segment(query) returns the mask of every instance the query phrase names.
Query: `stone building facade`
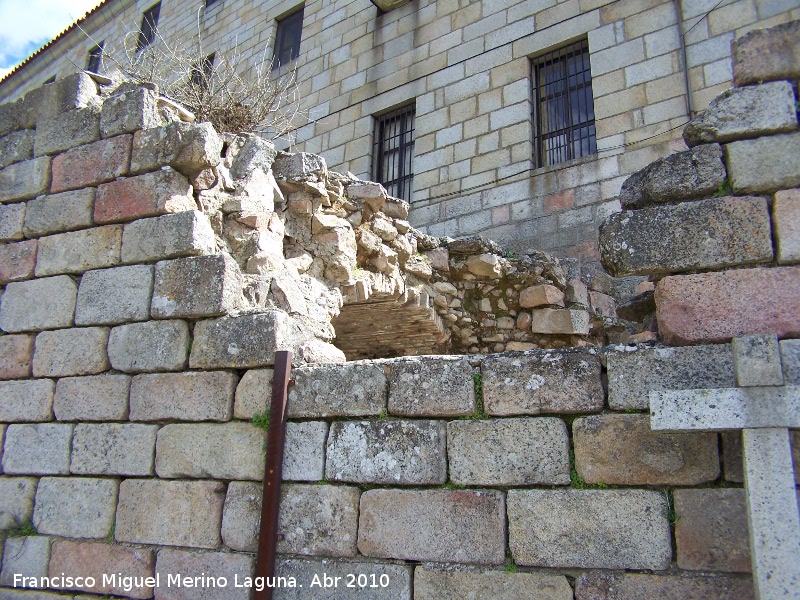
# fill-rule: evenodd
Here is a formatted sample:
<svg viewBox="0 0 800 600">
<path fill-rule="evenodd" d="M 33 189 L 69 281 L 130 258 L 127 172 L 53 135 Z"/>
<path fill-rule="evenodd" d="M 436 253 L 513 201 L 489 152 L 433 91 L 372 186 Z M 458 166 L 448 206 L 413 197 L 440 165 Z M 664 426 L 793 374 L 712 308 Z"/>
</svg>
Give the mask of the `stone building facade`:
<svg viewBox="0 0 800 600">
<path fill-rule="evenodd" d="M 271 56 L 277 39 L 298 74 L 300 96 L 311 120 L 297 130 L 293 149 L 321 154 L 332 169 L 381 182 L 411 202 L 410 223 L 430 235 L 458 237 L 480 233 L 518 252 L 533 247 L 584 260 L 597 260 L 597 227 L 607 215 L 621 210 L 617 197 L 625 177 L 656 159 L 685 148 L 680 136 L 683 124 L 731 84 L 730 43 L 748 31 L 800 18 L 798 0 L 683 1 L 679 0 L 439 0 L 414 0 L 385 14 L 366 0 L 270 0 L 254 3 L 244 0 L 217 0 L 193 3 L 164 0 L 158 4 L 158 31 L 165 36 L 194 34 L 200 29 L 210 52 L 237 48 L 251 69 L 264 52 Z M 157 5 L 151 0 L 108 0 L 0 82 L 0 98 L 11 100 L 49 80 L 88 66 L 94 46 L 138 30 L 145 14 Z M 383 155 L 403 161 L 402 187 L 388 185 L 391 174 L 379 172 Z M 567 81 L 573 95 L 562 93 L 557 72 L 579 64 L 585 70 Z M 299 43 L 279 31 L 303 9 Z M 381 128 L 382 117 L 397 108 L 405 109 L 403 120 L 390 120 Z M 538 139 L 548 129 L 555 132 L 546 143 Z M 549 157 L 541 144 L 554 148 Z"/>
</svg>

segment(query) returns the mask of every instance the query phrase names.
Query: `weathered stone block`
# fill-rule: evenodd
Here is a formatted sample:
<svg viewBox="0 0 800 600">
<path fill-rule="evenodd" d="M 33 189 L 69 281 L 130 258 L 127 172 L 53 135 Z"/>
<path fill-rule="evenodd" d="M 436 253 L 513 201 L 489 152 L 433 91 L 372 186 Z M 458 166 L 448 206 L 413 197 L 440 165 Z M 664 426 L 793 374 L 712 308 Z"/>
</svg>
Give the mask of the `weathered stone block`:
<svg viewBox="0 0 800 600">
<path fill-rule="evenodd" d="M 687 577 L 683 575 L 672 575 L 668 576 L 632 573 L 608 573 L 595 572 L 582 574 L 576 581 L 575 600 L 634 600 L 645 598 L 708 600 L 754 600 L 753 584 L 752 580 L 721 576 L 705 576 Z"/>
<path fill-rule="evenodd" d="M 739 387 L 769 386 L 780 386 L 784 385 L 781 357 L 777 336 L 773 334 L 758 334 L 754 335 L 737 336 L 733 339 L 731 346 L 734 358 L 734 369 Z"/>
<path fill-rule="evenodd" d="M 100 129 L 103 138 L 154 128 L 161 124 L 155 92 L 142 86 L 130 86 L 123 84 L 109 97 L 103 101 L 100 123 Z"/>
<path fill-rule="evenodd" d="M 245 579 L 252 577 L 255 566 L 255 557 L 247 555 L 223 552 L 194 552 L 166 549 L 159 552 L 156 564 L 156 573 L 159 577 L 162 587 L 155 589 L 155 600 L 216 600 L 222 598 L 226 600 L 248 600 L 252 597 L 250 588 L 244 587 Z M 164 584 L 170 575 L 174 576 L 176 572 L 189 577 L 195 577 L 202 574 L 212 578 L 226 578 L 227 586 L 223 588 L 212 584 L 197 586 L 174 586 L 167 588 Z"/>
<path fill-rule="evenodd" d="M 74 474 L 85 475 L 106 475 L 145 476 L 152 475 L 158 426 L 128 423 L 100 423 L 96 424 L 78 423 L 75 428 L 73 435 L 70 471 Z"/>
<path fill-rule="evenodd" d="M 800 133 L 789 133 L 732 142 L 725 145 L 726 160 L 731 187 L 736 194 L 769 193 L 782 189 L 791 188 L 800 186 Z"/>
<path fill-rule="evenodd" d="M 21 422 L 40 422 L 52 420 L 54 381 L 47 379 L 38 380 L 10 381 L 0 382 L 0 421 L 8 423 Z"/>
<path fill-rule="evenodd" d="M 782 338 L 800 336 L 800 267 L 781 267 L 769 269 L 747 269 L 703 274 L 668 276 L 659 281 L 655 293 L 659 334 L 667 344 L 676 345 L 725 342 L 738 335 L 771 332 Z"/>
<path fill-rule="evenodd" d="M 784 380 L 787 385 L 800 385 L 800 340 L 781 340 L 779 343 L 782 363 Z"/>
<path fill-rule="evenodd" d="M 3 588 L 0 591 L 0 600 L 65 600 L 63 595 L 56 593 L 36 591 L 32 590 L 28 591 L 20 590 L 21 591 Z"/>
<path fill-rule="evenodd" d="M 112 329 L 109 337 L 108 350 L 109 359 L 113 368 L 122 371 L 132 373 L 160 371 L 179 371 L 185 368 L 188 362 L 190 339 L 189 326 L 185 321 L 177 320 L 150 321 L 119 326 Z"/>
<path fill-rule="evenodd" d="M 774 195 L 773 210 L 773 226 L 777 252 L 778 264 L 785 264 L 800 262 L 800 187 L 795 189 L 779 191 Z"/>
<path fill-rule="evenodd" d="M 33 276 L 36 263 L 37 251 L 37 240 L 25 240 L 25 241 L 0 245 L 0 285 L 15 281 L 29 279 Z"/>
<path fill-rule="evenodd" d="M 275 159 L 271 169 L 277 179 L 292 180 L 302 180 L 310 176 L 317 174 L 323 174 L 327 172 L 327 166 L 324 158 L 314 154 L 302 152 L 298 153 L 279 153 Z"/>
<path fill-rule="evenodd" d="M 408 416 L 458 416 L 471 414 L 476 410 L 475 386 L 472 376 L 472 368 L 464 357 L 443 357 L 428 357 L 424 359 L 413 357 L 390 362 L 388 409 L 390 414 Z"/>
<path fill-rule="evenodd" d="M 33 512 L 35 492 L 38 480 L 30 477 L 0 477 L 0 529 L 5 530 L 20 527 L 30 522 Z"/>
<path fill-rule="evenodd" d="M 106 347 L 108 342 L 109 329 L 100 327 L 86 327 L 43 332 L 37 335 L 33 363 L 33 373 L 35 377 L 62 377 L 78 375 L 89 375 L 102 372 L 110 368 Z"/>
<path fill-rule="evenodd" d="M 31 237 L 37 237 L 47 234 L 91 227 L 93 223 L 92 216 L 95 194 L 95 188 L 87 188 L 55 194 L 39 196 L 27 202 L 23 229 L 26 236 Z"/>
<path fill-rule="evenodd" d="M 740 431 L 721 432 L 723 457 L 723 463 L 725 480 L 740 483 L 744 482 L 744 478 L 742 457 L 743 453 L 742 446 L 742 436 Z M 800 430 L 789 430 L 792 451 L 795 479 L 796 483 L 800 485 Z"/>
<path fill-rule="evenodd" d="M 262 413 L 269 409 L 271 395 L 273 375 L 273 369 L 250 369 L 243 375 L 236 389 L 233 414 L 234 418 L 249 420 L 257 413 Z M 297 380 L 300 370 L 294 370 L 293 377 Z M 287 408 L 287 414 L 291 414 L 291 403 Z M 290 392 L 291 399 L 291 390 L 296 386 L 291 386 Z"/>
<path fill-rule="evenodd" d="M 172 373 L 138 375 L 133 378 L 130 393 L 130 419 L 137 421 L 155 421 L 173 419 L 179 419 L 185 421 L 226 421 L 231 419 L 233 397 L 236 384 L 236 375 L 232 372 L 187 372 L 170 374 Z"/>
<path fill-rule="evenodd" d="M 33 158 L 33 150 L 36 133 L 34 130 L 23 130 L 9 133 L 0 138 L 0 169 L 15 163 L 24 161 Z"/>
<path fill-rule="evenodd" d="M 68 424 L 42 423 L 40 424 L 29 424 L 9 425 L 6 431 L 2 461 L 3 473 L 10 474 L 40 475 L 57 474 L 69 474 L 69 462 L 70 446 L 73 426 Z"/>
<path fill-rule="evenodd" d="M 213 254 L 216 248 L 214 234 L 207 216 L 196 210 L 139 220 L 125 225 L 122 240 L 122 263 L 146 262 L 188 256 Z"/>
<path fill-rule="evenodd" d="M 579 475 L 588 483 L 598 483 L 630 485 L 695 485 L 712 481 L 718 477 L 720 470 L 717 433 L 663 433 L 650 430 L 649 415 L 627 414 L 605 414 L 576 419 L 573 424 L 573 439 L 575 455 L 575 467 Z"/>
<path fill-rule="evenodd" d="M 57 419 L 61 421 L 115 421 L 128 419 L 128 399 L 131 382 L 131 376 L 116 374 L 105 374 L 94 376 L 60 378 L 56 384 L 53 408 Z"/>
<path fill-rule="evenodd" d="M 315 576 L 322 582 L 322 572 L 333 578 L 340 578 L 338 587 L 320 588 L 316 586 L 313 590 L 313 598 L 317 600 L 411 600 L 412 567 L 400 564 L 330 560 L 322 559 L 318 560 L 278 557 L 276 563 L 276 576 L 294 577 L 302 588 L 279 588 L 274 590 L 274 599 L 279 600 L 304 600 L 310 597 L 309 587 Z M 355 578 L 354 587 L 350 588 L 345 587 L 351 573 Z M 387 581 L 382 576 L 388 577 L 388 587 L 380 587 L 381 582 Z M 363 576 L 367 578 L 365 586 L 360 586 L 358 581 L 364 582 Z M 370 587 L 374 582 L 379 586 L 375 588 Z"/>
<path fill-rule="evenodd" d="M 509 526 L 509 546 L 515 562 L 522 565 L 565 568 L 642 569 L 662 570 L 668 568 L 672 554 L 670 528 L 667 518 L 667 505 L 662 493 L 642 490 L 562 490 L 510 490 L 507 494 Z"/>
<path fill-rule="evenodd" d="M 193 124 L 181 122 L 173 122 L 163 126 L 136 132 L 133 139 L 133 147 L 131 163 L 131 172 L 135 174 L 155 170 L 167 165 L 189 177 L 205 169 L 219 164 L 222 147 L 222 141 L 210 123 Z"/>
<path fill-rule="evenodd" d="M 516 418 L 512 419 L 469 421 L 452 421 L 447 424 L 447 445 L 450 481 L 457 485 L 500 486 L 535 485 L 544 484 L 562 485 L 570 483 L 569 443 L 566 426 L 560 418 Z"/>
<path fill-rule="evenodd" d="M 49 157 L 42 157 L 13 164 L 0 170 L 0 204 L 13 201 L 26 200 L 47 192 L 51 177 L 50 173 L 51 161 Z"/>
<path fill-rule="evenodd" d="M 355 416 L 376 416 L 385 411 L 388 382 L 385 371 L 375 364 L 356 363 L 302 367 L 293 371 L 294 385 L 289 388 L 287 415 L 292 418 Z M 261 385 L 266 386 L 272 377 L 271 373 L 261 376 Z"/>
<path fill-rule="evenodd" d="M 591 412 L 600 411 L 604 404 L 604 394 L 601 382 L 601 366 L 599 357 L 595 353 L 581 350 L 536 350 L 518 354 L 490 355 L 484 358 L 481 365 L 484 405 L 487 414 L 498 416 L 505 416 L 525 414 Z"/>
<path fill-rule="evenodd" d="M 411 560 L 487 564 L 502 564 L 505 557 L 505 501 L 503 493 L 496 491 L 444 490 L 404 490 L 374 489 L 364 493 L 361 500 L 358 535 L 358 550 L 366 556 Z"/>
<path fill-rule="evenodd" d="M 26 209 L 26 203 L 18 203 L 14 204 L 0 205 L 0 242 L 17 241 L 23 239 L 23 227 Z"/>
<path fill-rule="evenodd" d="M 736 40 L 732 46 L 734 85 L 739 86 L 766 81 L 800 78 L 800 23 L 792 21 L 766 29 L 757 29 Z"/>
<path fill-rule="evenodd" d="M 407 485 L 442 484 L 447 480 L 446 439 L 446 427 L 443 421 L 414 421 L 406 420 L 390 421 L 378 420 L 374 421 L 358 421 L 336 422 L 332 424 L 327 446 L 326 477 L 330 480 L 363 483 L 377 483 Z"/>
<path fill-rule="evenodd" d="M 635 275 L 653 275 L 770 262 L 773 257 L 769 210 L 765 198 L 739 198 L 730 196 L 666 206 L 654 206 L 635 211 L 627 211 L 610 215 L 601 226 L 599 244 L 603 265 L 608 272 L 617 277 Z"/>
<path fill-rule="evenodd" d="M 519 303 L 524 308 L 531 308 L 540 306 L 551 305 L 564 306 L 565 293 L 553 285 L 537 285 L 525 289 L 520 292 Z"/>
<path fill-rule="evenodd" d="M 5 335 L 0 338 L 0 379 L 20 379 L 30 377 L 34 337 L 31 335 Z M 0 416 L 0 420 L 7 421 Z"/>
<path fill-rule="evenodd" d="M 562 334 L 567 335 L 572 334 L 585 335 L 589 333 L 589 313 L 583 310 L 543 308 L 532 310 L 532 333 L 555 334 Z"/>
<path fill-rule="evenodd" d="M 228 486 L 224 506 L 221 529 L 222 540 L 225 545 L 234 550 L 250 552 L 257 552 L 258 545 L 260 521 L 263 497 L 263 488 L 262 483 L 233 481 Z"/>
<path fill-rule="evenodd" d="M 78 287 L 68 275 L 8 284 L 5 289 L 0 307 L 0 328 L 7 332 L 17 332 L 66 327 L 72 325 Z"/>
<path fill-rule="evenodd" d="M 273 143 L 254 134 L 239 134 L 239 139 L 244 138 L 244 141 L 234 157 L 230 167 L 231 175 L 236 179 L 243 179 L 247 177 L 256 169 L 260 169 L 264 171 L 269 171 L 277 154 Z"/>
<path fill-rule="evenodd" d="M 98 223 L 107 223 L 125 221 L 141 218 L 185 211 L 195 210 L 197 206 L 192 195 L 192 189 L 186 177 L 168 167 L 155 172 L 127 178 L 100 185 L 97 190 L 97 196 L 94 209 L 94 220 Z"/>
<path fill-rule="evenodd" d="M 36 276 L 39 277 L 64 273 L 81 273 L 88 270 L 114 266 L 120 263 L 120 254 L 123 232 L 121 225 L 110 225 L 85 230 L 58 234 L 40 238 L 36 268 Z"/>
<path fill-rule="evenodd" d="M 7 102 L 0 104 L 0 135 L 4 136 L 13 131 L 28 128 L 27 117 L 27 108 L 24 100 L 22 98 L 12 102 Z"/>
<path fill-rule="evenodd" d="M 659 347 L 655 348 L 618 346 L 609 350 L 606 357 L 608 374 L 608 398 L 610 407 L 617 410 L 632 409 L 649 409 L 649 391 L 668 390 L 722 388 L 736 387 L 732 354 L 729 345 L 709 345 L 678 348 Z"/>
<path fill-rule="evenodd" d="M 421 566 L 417 566 L 414 575 L 414 600 L 462 600 L 466 598 L 488 598 L 526 600 L 573 600 L 572 590 L 565 576 L 528 573 L 508 573 L 501 571 L 469 571 Z"/>
<path fill-rule="evenodd" d="M 55 193 L 80 188 L 91 186 L 110 181 L 127 174 L 129 169 L 132 135 L 121 135 L 71 149 L 53 158 L 51 191 Z"/>
<path fill-rule="evenodd" d="M 97 85 L 91 77 L 86 72 L 76 72 L 65 77 L 61 77 L 50 84 L 44 85 L 27 93 L 24 100 L 25 107 L 28 112 L 26 126 L 31 128 L 44 117 L 64 113 L 68 111 L 85 107 L 96 100 L 98 92 Z"/>
<path fill-rule="evenodd" d="M 149 265 L 133 265 L 109 269 L 89 271 L 84 274 L 79 287 L 75 317 L 75 325 L 91 325 L 114 324 L 128 321 L 143 320 L 149 318 L 149 308 L 153 285 L 153 267 Z"/>
<path fill-rule="evenodd" d="M 151 311 L 154 318 L 221 316 L 232 312 L 242 304 L 243 279 L 237 263 L 226 252 L 210 256 L 192 257 L 157 263 Z"/>
<path fill-rule="evenodd" d="M 325 466 L 325 443 L 328 433 L 328 424 L 323 421 L 309 421 L 297 423 L 291 422 L 286 424 L 285 445 L 282 471 L 283 480 L 296 481 L 319 481 L 323 479 Z"/>
<path fill-rule="evenodd" d="M 265 461 L 265 454 L 263 448 L 266 443 L 266 432 L 247 422 L 233 422 L 222 424 L 167 424 L 159 431 L 156 446 L 156 472 L 160 478 L 207 478 L 233 480 L 259 480 L 263 478 Z M 196 440 L 203 440 L 203 444 L 198 444 Z"/>
<path fill-rule="evenodd" d="M 39 156 L 55 154 L 69 149 L 100 140 L 100 113 L 97 107 L 92 106 L 65 112 L 61 114 L 41 117 L 37 123 L 34 150 L 34 156 Z"/>
<path fill-rule="evenodd" d="M 72 577 L 92 577 L 96 581 L 93 587 L 77 587 L 61 588 L 99 594 L 111 594 L 133 598 L 149 599 L 153 597 L 153 588 L 146 586 L 136 587 L 130 586 L 126 589 L 123 578 L 129 577 L 136 578 L 137 582 L 149 577 L 153 577 L 155 572 L 155 554 L 152 550 L 126 547 L 95 542 L 75 542 L 67 540 L 59 540 L 52 545 L 48 576 L 60 579 L 62 572 Z"/>
<path fill-rule="evenodd" d="M 42 477 L 37 488 L 36 499 L 33 517 L 33 523 L 39 533 L 76 538 L 106 538 L 113 525 L 118 493 L 119 482 L 111 479 Z"/>
<path fill-rule="evenodd" d="M 115 539 L 121 542 L 209 548 L 217 548 L 220 543 L 220 528 L 225 492 L 225 484 L 221 482 L 205 481 L 170 481 L 139 479 L 129 479 L 121 482 L 119 489 L 119 500 L 116 516 Z"/>
<path fill-rule="evenodd" d="M 3 555 L 3 566 L 0 575 L 0 585 L 12 587 L 14 584 L 14 575 L 18 574 L 27 577 L 47 577 L 48 563 L 50 559 L 50 548 L 51 538 L 44 536 L 29 536 L 25 537 L 10 537 L 5 540 Z M 0 593 L 0 598 L 4 599 L 3 594 L 7 592 L 15 596 L 9 596 L 10 600 L 50 600 L 59 598 L 54 595 L 49 595 L 42 598 L 37 597 L 22 591 L 13 591 L 3 589 Z"/>
</svg>

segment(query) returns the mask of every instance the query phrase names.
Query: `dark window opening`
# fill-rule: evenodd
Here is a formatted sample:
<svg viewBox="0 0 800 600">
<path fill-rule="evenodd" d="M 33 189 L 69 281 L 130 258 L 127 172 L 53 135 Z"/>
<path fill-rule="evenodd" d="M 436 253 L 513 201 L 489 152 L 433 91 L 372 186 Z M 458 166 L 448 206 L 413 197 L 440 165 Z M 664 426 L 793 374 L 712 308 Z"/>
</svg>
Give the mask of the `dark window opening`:
<svg viewBox="0 0 800 600">
<path fill-rule="evenodd" d="M 157 29 L 157 25 L 160 12 L 160 2 L 159 2 L 146 11 L 143 15 L 142 22 L 138 38 L 137 51 L 141 51 L 149 45 L 155 40 Z"/>
<path fill-rule="evenodd" d="M 88 57 L 87 71 L 95 73 L 99 73 L 102 63 L 104 41 L 90 49 Z"/>
<path fill-rule="evenodd" d="M 536 60 L 533 65 L 533 121 L 535 129 L 534 144 L 534 161 L 537 167 L 552 165 L 597 152 L 588 42 L 584 40 L 552 52 Z"/>
<path fill-rule="evenodd" d="M 190 77 L 190 81 L 192 85 L 206 92 L 210 87 L 211 79 L 213 71 L 213 66 L 215 59 L 215 53 L 211 53 L 202 60 L 201 63 L 195 63 L 191 68 Z"/>
<path fill-rule="evenodd" d="M 302 32 L 304 7 L 301 8 L 278 22 L 277 27 L 275 47 L 273 62 L 273 70 L 288 64 L 299 56 Z"/>
<path fill-rule="evenodd" d="M 217 3 L 217 0 L 206 0 L 205 7 L 206 8 L 208 8 Z"/>
<path fill-rule="evenodd" d="M 374 162 L 374 179 L 385 186 L 389 195 L 411 203 L 411 198 L 413 179 L 414 127 L 415 107 L 413 103 L 376 118 L 373 158 Z"/>
<path fill-rule="evenodd" d="M 44 81 L 43 85 L 47 85 L 55 82 L 56 80 L 56 76 L 54 75 Z"/>
</svg>

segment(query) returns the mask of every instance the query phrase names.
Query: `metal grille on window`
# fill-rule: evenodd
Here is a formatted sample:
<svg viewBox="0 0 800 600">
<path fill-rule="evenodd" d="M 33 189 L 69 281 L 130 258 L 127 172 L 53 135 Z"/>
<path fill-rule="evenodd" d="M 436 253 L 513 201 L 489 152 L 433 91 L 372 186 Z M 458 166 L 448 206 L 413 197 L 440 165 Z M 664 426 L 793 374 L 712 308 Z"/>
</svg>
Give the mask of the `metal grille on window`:
<svg viewBox="0 0 800 600">
<path fill-rule="evenodd" d="M 376 181 L 383 184 L 390 196 L 403 199 L 410 202 L 411 198 L 413 178 L 414 123 L 415 107 L 411 104 L 376 118 L 376 122 L 374 150 L 373 154 L 374 166 L 374 176 Z"/>
<path fill-rule="evenodd" d="M 144 13 L 138 39 L 137 50 L 140 51 L 149 45 L 155 40 L 160 10 L 160 2 L 153 6 Z"/>
<path fill-rule="evenodd" d="M 99 73 L 102 63 L 104 41 L 90 49 L 88 63 L 86 70 L 93 73 Z"/>
<path fill-rule="evenodd" d="M 584 40 L 550 53 L 536 60 L 533 66 L 534 118 L 536 133 L 534 141 L 534 160 L 537 167 L 555 164 L 597 152 L 588 42 Z"/>
<path fill-rule="evenodd" d="M 302 33 L 304 6 L 298 10 L 278 22 L 277 27 L 275 47 L 273 63 L 273 69 L 276 69 L 287 64 L 296 59 L 299 55 Z"/>
</svg>

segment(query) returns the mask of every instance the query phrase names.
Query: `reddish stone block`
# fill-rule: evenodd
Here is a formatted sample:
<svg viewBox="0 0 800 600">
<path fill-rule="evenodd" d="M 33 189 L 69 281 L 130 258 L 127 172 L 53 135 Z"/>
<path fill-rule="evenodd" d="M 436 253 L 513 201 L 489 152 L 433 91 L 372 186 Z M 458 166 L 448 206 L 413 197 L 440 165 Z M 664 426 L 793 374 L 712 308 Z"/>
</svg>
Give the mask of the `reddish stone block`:
<svg viewBox="0 0 800 600">
<path fill-rule="evenodd" d="M 55 157 L 52 163 L 52 177 L 51 192 L 53 193 L 95 185 L 113 180 L 118 177 L 127 174 L 129 169 L 132 137 L 129 133 L 74 148 Z"/>
<path fill-rule="evenodd" d="M 576 581 L 575 592 L 575 600 L 638 600 L 647 599 L 672 600 L 751 600 L 755 598 L 752 580 L 723 576 L 702 576 L 686 577 L 682 575 L 658 575 L 630 573 L 595 572 L 582 574 Z"/>
<path fill-rule="evenodd" d="M 568 258 L 572 258 L 599 261 L 600 257 L 597 241 L 585 241 L 566 249 L 565 253 Z"/>
<path fill-rule="evenodd" d="M 26 241 L 4 245 L 0 246 L 0 284 L 5 284 L 12 281 L 17 281 L 31 278 L 33 276 L 36 262 L 37 252 L 37 240 L 26 240 Z"/>
<path fill-rule="evenodd" d="M 94 210 L 94 219 L 98 224 L 133 220 L 139 218 L 197 209 L 192 193 L 192 189 L 185 177 L 176 171 L 168 169 L 115 181 L 98 186 Z"/>
<path fill-rule="evenodd" d="M 18 379 L 30 377 L 31 369 L 31 364 L 34 346 L 34 336 L 30 335 L 7 335 L 0 337 L 0 379 Z"/>
<path fill-rule="evenodd" d="M 575 201 L 575 193 L 574 189 L 570 189 L 549 195 L 544 197 L 544 208 L 547 213 L 569 209 L 574 207 Z"/>
<path fill-rule="evenodd" d="M 776 333 L 780 338 L 800 336 L 800 268 L 793 267 L 747 269 L 690 275 L 667 276 L 658 283 L 655 292 L 659 333 L 664 342 L 671 345 L 683 345 L 726 342 L 738 335 L 766 333 Z"/>
</svg>

